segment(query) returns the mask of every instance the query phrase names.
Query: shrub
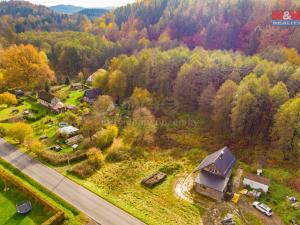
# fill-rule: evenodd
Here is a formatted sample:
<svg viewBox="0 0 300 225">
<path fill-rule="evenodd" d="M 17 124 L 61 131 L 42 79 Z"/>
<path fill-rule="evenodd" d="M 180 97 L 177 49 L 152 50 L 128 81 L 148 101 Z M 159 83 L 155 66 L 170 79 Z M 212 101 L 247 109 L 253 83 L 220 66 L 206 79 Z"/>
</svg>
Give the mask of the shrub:
<svg viewBox="0 0 300 225">
<path fill-rule="evenodd" d="M 126 160 L 130 158 L 129 150 L 131 150 L 127 147 L 123 146 L 122 147 L 118 147 L 110 149 L 106 157 L 106 160 L 109 162 L 120 162 Z"/>
<path fill-rule="evenodd" d="M 144 157 L 145 154 L 143 153 L 145 153 L 143 148 L 139 147 L 135 147 L 133 148 L 132 148 L 129 150 L 130 156 L 132 159 L 136 160 L 136 159 Z"/>
<path fill-rule="evenodd" d="M 298 178 L 292 178 L 288 180 L 287 183 L 290 188 L 298 192 L 300 192 L 300 179 Z"/>
<path fill-rule="evenodd" d="M 59 115 L 58 118 L 59 121 L 62 122 L 66 122 L 75 126 L 79 126 L 80 124 L 80 119 L 77 115 L 70 111 L 68 111 L 64 113 Z"/>
<path fill-rule="evenodd" d="M 90 148 L 87 153 L 87 155 L 89 162 L 95 166 L 96 168 L 100 168 L 104 161 L 104 156 L 103 156 L 101 151 L 99 149 L 95 148 Z"/>
<path fill-rule="evenodd" d="M 5 137 L 6 135 L 6 130 L 4 126 L 5 125 L 0 124 L 0 137 Z"/>
<path fill-rule="evenodd" d="M 81 178 L 85 178 L 91 176 L 94 172 L 96 169 L 94 165 L 88 160 L 83 161 L 73 166 L 69 171 L 71 173 Z"/>
<path fill-rule="evenodd" d="M 98 169 L 103 165 L 104 159 L 104 158 L 100 150 L 96 148 L 90 148 L 87 152 L 87 160 L 84 161 L 77 164 L 72 167 L 69 171 L 70 172 L 82 178 L 85 178 L 90 176 Z"/>
<path fill-rule="evenodd" d="M 46 147 L 39 141 L 37 140 L 32 140 L 30 141 L 29 141 L 28 145 L 28 149 L 33 152 L 37 154 Z"/>
<path fill-rule="evenodd" d="M 171 175 L 179 171 L 182 167 L 180 164 L 174 163 L 172 164 L 170 164 L 162 166 L 159 170 L 160 171 L 166 174 Z"/>
<path fill-rule="evenodd" d="M 118 134 L 118 128 L 115 126 L 108 126 L 107 128 L 97 132 L 95 135 L 95 139 L 94 139 L 96 146 L 100 148 L 100 149 L 104 149 L 112 145 L 114 139 Z"/>
<path fill-rule="evenodd" d="M 93 141 L 90 140 L 90 138 L 86 138 L 81 142 L 81 146 L 83 149 L 87 149 L 93 147 L 94 144 Z"/>
<path fill-rule="evenodd" d="M 188 153 L 187 151 L 186 156 L 193 164 L 198 164 L 207 156 L 207 152 L 200 149 L 194 148 L 195 149 L 191 149 Z"/>
<path fill-rule="evenodd" d="M 3 92 L 5 93 L 0 94 L 0 105 L 5 104 L 9 106 L 12 105 L 17 105 L 18 102 L 16 96 L 8 92 Z"/>
<path fill-rule="evenodd" d="M 49 150 L 44 149 L 43 151 L 39 151 L 37 154 L 39 157 L 47 162 L 51 163 L 53 165 L 60 165 L 67 164 L 69 159 L 69 163 L 81 161 L 82 160 L 87 159 L 87 155 L 86 153 L 77 151 L 77 152 L 68 155 L 66 154 L 57 153 Z"/>
<path fill-rule="evenodd" d="M 12 124 L 8 131 L 8 135 L 15 139 L 16 140 L 20 142 L 18 143 L 23 143 L 25 139 L 26 138 L 32 135 L 33 131 L 30 125 L 21 122 L 17 122 L 17 123 Z"/>
</svg>

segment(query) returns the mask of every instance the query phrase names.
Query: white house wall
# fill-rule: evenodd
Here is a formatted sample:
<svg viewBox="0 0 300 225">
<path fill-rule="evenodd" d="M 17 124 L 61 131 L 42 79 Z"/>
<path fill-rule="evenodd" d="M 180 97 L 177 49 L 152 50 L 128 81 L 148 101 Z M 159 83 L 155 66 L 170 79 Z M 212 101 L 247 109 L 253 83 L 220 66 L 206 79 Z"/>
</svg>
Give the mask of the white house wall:
<svg viewBox="0 0 300 225">
<path fill-rule="evenodd" d="M 257 189 L 256 190 L 260 189 L 264 191 L 264 192 L 268 192 L 269 186 L 264 184 L 262 184 L 258 182 L 244 178 L 243 183 L 244 186 L 249 186 L 253 189 Z"/>
</svg>

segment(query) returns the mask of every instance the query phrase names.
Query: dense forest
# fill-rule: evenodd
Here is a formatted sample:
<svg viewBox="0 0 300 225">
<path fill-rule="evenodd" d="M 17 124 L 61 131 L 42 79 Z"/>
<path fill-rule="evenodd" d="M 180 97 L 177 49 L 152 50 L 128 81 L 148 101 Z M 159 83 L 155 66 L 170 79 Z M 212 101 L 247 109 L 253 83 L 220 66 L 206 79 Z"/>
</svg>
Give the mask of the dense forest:
<svg viewBox="0 0 300 225">
<path fill-rule="evenodd" d="M 276 142 L 287 152 L 296 152 L 300 135 L 299 97 L 300 81 L 300 30 L 295 28 L 276 28 L 271 26 L 270 16 L 273 9 L 286 8 L 300 8 L 290 0 L 276 1 L 241 0 L 232 1 L 228 0 L 217 1 L 205 0 L 201 1 L 193 0 L 182 1 L 178 0 L 145 0 L 119 8 L 92 21 L 85 16 L 72 17 L 67 15 L 57 14 L 45 7 L 32 5 L 25 2 L 2 2 L 0 14 L 1 40 L 2 45 L 0 65 L 3 88 L 17 82 L 10 74 L 21 74 L 20 65 L 12 65 L 11 60 L 17 61 L 18 57 L 29 57 L 28 62 L 40 64 L 49 72 L 43 74 L 43 79 L 51 84 L 63 82 L 67 77 L 74 81 L 82 80 L 95 72 L 94 86 L 102 89 L 104 93 L 112 96 L 117 103 L 121 103 L 131 96 L 136 87 L 146 89 L 155 99 L 153 109 L 157 112 L 167 113 L 171 111 L 182 112 L 197 112 L 211 120 L 213 129 L 223 135 L 228 142 L 243 140 L 243 144 Z M 45 83 L 33 83 L 32 89 L 42 88 Z M 12 50 L 20 53 L 12 55 Z M 53 70 L 57 77 L 53 79 Z M 10 47 L 11 43 L 19 45 Z M 17 84 L 22 86 L 25 81 Z"/>
</svg>

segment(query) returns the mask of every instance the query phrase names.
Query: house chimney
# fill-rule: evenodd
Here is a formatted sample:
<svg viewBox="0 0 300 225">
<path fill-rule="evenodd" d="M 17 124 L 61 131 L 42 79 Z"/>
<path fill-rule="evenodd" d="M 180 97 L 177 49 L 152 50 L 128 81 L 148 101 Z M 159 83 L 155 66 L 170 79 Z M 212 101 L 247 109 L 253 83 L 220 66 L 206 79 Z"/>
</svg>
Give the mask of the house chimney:
<svg viewBox="0 0 300 225">
<path fill-rule="evenodd" d="M 221 151 L 219 158 L 222 159 L 223 159 L 224 151 Z"/>
</svg>

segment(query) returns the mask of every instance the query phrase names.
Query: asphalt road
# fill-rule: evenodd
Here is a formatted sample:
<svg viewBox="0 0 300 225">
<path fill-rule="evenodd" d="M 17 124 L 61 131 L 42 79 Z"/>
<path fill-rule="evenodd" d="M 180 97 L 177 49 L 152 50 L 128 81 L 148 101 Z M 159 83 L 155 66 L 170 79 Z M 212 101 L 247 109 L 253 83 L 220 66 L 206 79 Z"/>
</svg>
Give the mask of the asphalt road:
<svg viewBox="0 0 300 225">
<path fill-rule="evenodd" d="M 36 181 L 78 209 L 101 225 L 145 225 L 145 224 L 129 214 L 86 189 L 60 174 L 54 170 L 44 165 L 0 138 L 0 157 L 11 164 Z"/>
</svg>

